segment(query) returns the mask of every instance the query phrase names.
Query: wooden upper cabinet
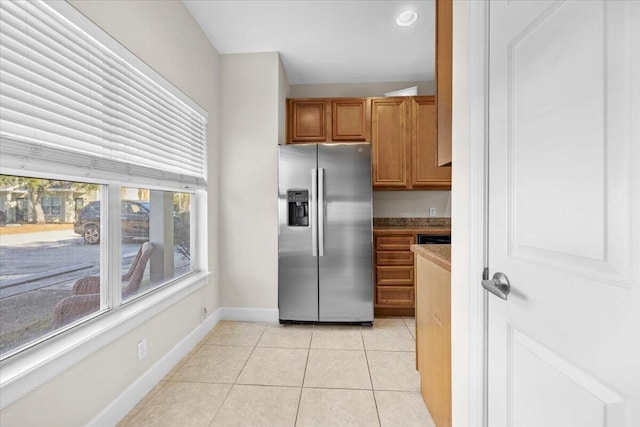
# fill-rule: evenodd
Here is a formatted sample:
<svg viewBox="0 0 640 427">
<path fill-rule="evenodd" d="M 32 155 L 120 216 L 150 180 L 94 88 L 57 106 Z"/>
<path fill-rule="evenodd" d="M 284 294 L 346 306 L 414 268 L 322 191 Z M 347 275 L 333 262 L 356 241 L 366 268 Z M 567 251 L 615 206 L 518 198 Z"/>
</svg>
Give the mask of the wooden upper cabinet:
<svg viewBox="0 0 640 427">
<path fill-rule="evenodd" d="M 438 131 L 437 138 L 437 166 L 451 165 L 452 160 L 452 50 L 453 0 L 436 0 L 436 60 L 437 112 L 437 127 Z"/>
<path fill-rule="evenodd" d="M 411 184 L 413 189 L 440 189 L 447 190 L 451 188 L 451 166 L 438 167 L 437 162 L 437 111 L 434 97 L 430 96 L 412 97 L 411 120 L 411 128 L 412 132 L 411 139 L 413 163 L 412 167 Z"/>
<path fill-rule="evenodd" d="M 331 119 L 330 104 L 328 100 L 322 99 L 288 99 L 288 126 L 287 143 L 294 143 L 327 142 L 331 133 Z"/>
<path fill-rule="evenodd" d="M 409 178 L 410 174 L 409 169 L 410 165 L 408 157 L 409 147 L 409 134 L 407 126 L 407 118 L 410 98 L 374 98 L 371 102 L 372 132 L 371 130 L 372 149 L 373 189 L 410 189 Z"/>
<path fill-rule="evenodd" d="M 332 141 L 353 141 L 362 142 L 369 141 L 370 128 L 369 124 L 370 116 L 367 99 L 359 98 L 353 99 L 334 99 L 331 101 L 332 119 Z"/>
<path fill-rule="evenodd" d="M 287 105 L 288 110 L 287 143 L 322 143 L 335 141 L 340 142 L 368 142 L 370 138 L 370 102 L 365 98 L 340 98 L 332 99 L 311 98 L 307 99 L 289 99 Z"/>
<path fill-rule="evenodd" d="M 287 143 L 368 142 L 372 142 L 372 174 L 373 188 L 379 190 L 446 190 L 451 188 L 451 166 L 439 167 L 439 108 L 437 98 L 432 96 L 413 96 L 409 97 L 344 98 L 312 98 L 287 100 Z"/>
</svg>

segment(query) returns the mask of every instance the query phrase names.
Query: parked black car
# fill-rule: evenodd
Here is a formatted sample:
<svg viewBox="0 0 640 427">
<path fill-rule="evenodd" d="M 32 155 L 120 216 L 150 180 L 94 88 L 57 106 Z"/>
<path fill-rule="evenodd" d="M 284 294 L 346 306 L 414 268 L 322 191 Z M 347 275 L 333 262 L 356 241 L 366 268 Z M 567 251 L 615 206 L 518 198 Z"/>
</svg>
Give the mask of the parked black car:
<svg viewBox="0 0 640 427">
<path fill-rule="evenodd" d="M 121 215 L 122 239 L 144 238 L 148 239 L 149 233 L 149 202 L 141 201 L 123 200 L 121 207 Z M 97 244 L 100 240 L 100 201 L 95 201 L 88 204 L 80 210 L 77 220 L 74 225 L 74 232 L 83 236 L 86 243 L 91 244 Z"/>
</svg>

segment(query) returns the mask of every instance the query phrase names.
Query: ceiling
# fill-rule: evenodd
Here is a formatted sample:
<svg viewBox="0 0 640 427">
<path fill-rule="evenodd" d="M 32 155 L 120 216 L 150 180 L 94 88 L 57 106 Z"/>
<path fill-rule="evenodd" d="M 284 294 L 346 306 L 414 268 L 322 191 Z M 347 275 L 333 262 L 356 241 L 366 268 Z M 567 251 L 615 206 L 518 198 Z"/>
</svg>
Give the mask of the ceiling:
<svg viewBox="0 0 640 427">
<path fill-rule="evenodd" d="M 435 81 L 435 0 L 379 1 L 317 0 L 243 1 L 182 0 L 220 54 L 267 52 L 279 51 L 290 84 L 308 84 Z M 395 20 L 399 13 L 410 8 L 418 13 L 418 20 L 411 27 L 396 26 Z"/>
</svg>

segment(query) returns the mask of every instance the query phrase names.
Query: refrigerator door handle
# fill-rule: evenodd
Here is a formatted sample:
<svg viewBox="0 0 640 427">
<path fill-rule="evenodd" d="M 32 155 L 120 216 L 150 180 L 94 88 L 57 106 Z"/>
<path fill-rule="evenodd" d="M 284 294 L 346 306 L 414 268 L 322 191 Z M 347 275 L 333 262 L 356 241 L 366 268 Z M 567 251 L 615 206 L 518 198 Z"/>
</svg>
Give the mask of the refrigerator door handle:
<svg viewBox="0 0 640 427">
<path fill-rule="evenodd" d="M 312 183 L 311 188 L 311 192 L 310 221 L 312 230 L 312 257 L 318 257 L 318 250 L 317 252 L 318 245 L 318 240 L 317 217 L 317 176 L 317 169 L 312 169 L 311 172 Z"/>
<path fill-rule="evenodd" d="M 320 257 L 324 256 L 324 168 L 319 168 L 318 171 L 319 172 L 318 177 L 318 237 L 319 255 Z"/>
</svg>

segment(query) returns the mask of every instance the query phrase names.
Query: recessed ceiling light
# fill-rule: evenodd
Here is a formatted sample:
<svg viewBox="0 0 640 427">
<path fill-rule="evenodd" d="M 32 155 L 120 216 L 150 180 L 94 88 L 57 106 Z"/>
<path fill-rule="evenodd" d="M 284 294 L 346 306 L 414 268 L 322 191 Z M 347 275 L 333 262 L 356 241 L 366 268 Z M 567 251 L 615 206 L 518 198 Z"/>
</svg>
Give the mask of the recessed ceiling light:
<svg viewBox="0 0 640 427">
<path fill-rule="evenodd" d="M 409 26 L 413 24 L 417 20 L 418 16 L 416 12 L 409 10 L 403 12 L 397 17 L 396 21 L 397 25 L 402 26 Z"/>
</svg>

